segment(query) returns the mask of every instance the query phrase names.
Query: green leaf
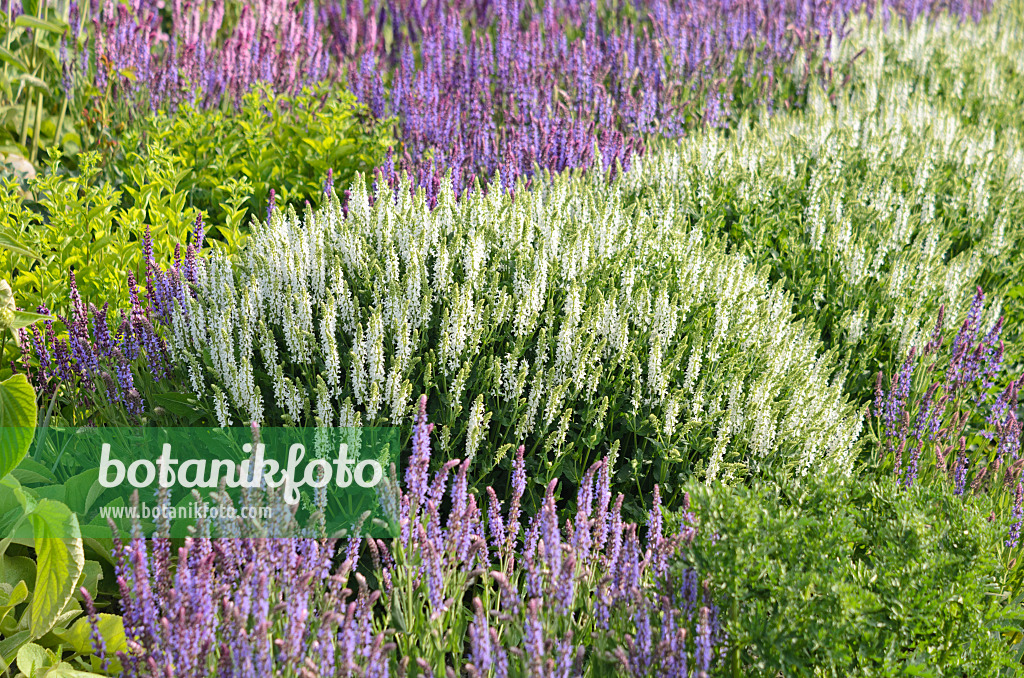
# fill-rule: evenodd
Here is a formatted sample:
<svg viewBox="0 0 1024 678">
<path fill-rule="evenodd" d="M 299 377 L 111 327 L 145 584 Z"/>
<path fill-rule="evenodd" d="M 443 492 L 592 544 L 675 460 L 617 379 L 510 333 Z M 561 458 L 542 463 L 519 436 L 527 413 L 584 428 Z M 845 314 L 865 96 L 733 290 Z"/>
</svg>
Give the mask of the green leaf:
<svg viewBox="0 0 1024 678">
<path fill-rule="evenodd" d="M 22 81 L 32 87 L 43 90 L 48 93 L 51 91 L 49 85 L 41 79 L 35 76 L 26 73 L 15 76 L 12 80 Z"/>
<path fill-rule="evenodd" d="M 26 71 L 29 70 L 28 65 L 23 62 L 12 53 L 6 49 L 0 47 L 0 60 L 1 60 L 22 71 Z"/>
<path fill-rule="evenodd" d="M 113 655 L 117 652 L 127 650 L 127 646 L 122 617 L 117 615 L 107 614 L 97 614 L 98 628 L 105 642 L 107 655 Z M 90 654 L 94 651 L 92 645 L 92 627 L 87 617 L 83 617 L 74 623 L 68 630 L 54 634 L 78 653 L 85 655 Z"/>
<path fill-rule="evenodd" d="M 59 35 L 63 34 L 68 26 L 62 22 L 52 22 L 26 14 L 21 14 L 15 21 L 15 26 L 18 27 L 32 28 L 52 33 Z"/>
<path fill-rule="evenodd" d="M 25 556 L 6 556 L 0 556 L 0 585 L 6 585 L 14 587 L 20 582 L 24 582 L 28 588 L 33 588 L 35 583 L 35 563 L 32 559 Z"/>
<path fill-rule="evenodd" d="M 10 585 L 0 585 L 0 624 L 2 624 L 11 610 L 25 601 L 28 596 L 28 588 L 25 581 L 19 581 L 17 585 L 11 588 Z"/>
<path fill-rule="evenodd" d="M 0 664 L 2 664 L 3 668 L 7 668 L 14 660 L 17 655 L 18 651 L 23 644 L 31 640 L 30 635 L 28 631 L 20 631 L 0 640 Z"/>
<path fill-rule="evenodd" d="M 24 374 L 17 374 L 0 383 L 0 478 L 7 476 L 20 463 L 27 453 L 34 438 L 36 417 L 35 392 Z"/>
<path fill-rule="evenodd" d="M 85 471 L 71 478 L 65 483 L 66 491 L 66 498 L 69 508 L 80 514 L 88 513 L 94 502 L 106 490 L 99 483 L 99 468 L 94 468 Z"/>
<path fill-rule="evenodd" d="M 10 327 L 14 330 L 22 329 L 36 323 L 46 320 L 53 320 L 52 316 L 45 315 L 31 312 L 21 311 L 15 311 L 13 321 Z"/>
<path fill-rule="evenodd" d="M 36 585 L 30 608 L 30 628 L 33 638 L 39 638 L 51 629 L 73 594 L 84 567 L 84 551 L 77 518 L 66 505 L 47 499 L 41 499 L 29 517 L 34 529 L 37 563 Z"/>
<path fill-rule="evenodd" d="M 98 586 L 103 577 L 103 569 L 101 564 L 95 560 L 86 560 L 84 564 L 82 576 L 75 588 L 75 593 L 76 599 L 82 599 L 79 588 L 85 588 L 94 599 L 98 593 Z"/>
<path fill-rule="evenodd" d="M 12 471 L 12 476 L 24 485 L 55 484 L 59 482 L 48 467 L 28 456 L 22 460 L 17 468 Z"/>
<path fill-rule="evenodd" d="M 27 643 L 20 648 L 17 654 L 17 666 L 20 671 L 27 676 L 31 677 L 35 675 L 37 671 L 42 669 L 49 665 L 49 656 L 44 648 L 34 643 Z"/>
<path fill-rule="evenodd" d="M 102 675 L 90 672 L 83 671 L 76 669 L 66 662 L 61 662 L 55 666 L 44 674 L 44 678 L 97 678 Z"/>
</svg>

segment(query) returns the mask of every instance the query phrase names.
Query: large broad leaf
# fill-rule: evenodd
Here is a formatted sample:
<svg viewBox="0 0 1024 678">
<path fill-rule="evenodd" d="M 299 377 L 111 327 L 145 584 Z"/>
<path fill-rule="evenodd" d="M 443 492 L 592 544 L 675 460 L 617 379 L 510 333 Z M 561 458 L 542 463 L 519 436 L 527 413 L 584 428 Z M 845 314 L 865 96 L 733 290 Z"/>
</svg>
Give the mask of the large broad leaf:
<svg viewBox="0 0 1024 678">
<path fill-rule="evenodd" d="M 118 615 L 106 614 L 97 614 L 97 626 L 103 639 L 107 655 L 112 656 L 119 652 L 127 651 L 126 637 L 122 618 Z M 83 617 L 78 620 L 68 629 L 62 632 L 55 632 L 56 636 L 66 643 L 79 654 L 87 655 L 94 652 L 92 634 L 92 625 L 87 617 Z"/>
<path fill-rule="evenodd" d="M 17 668 L 26 676 L 32 677 L 36 675 L 36 672 L 50 665 L 51 661 L 49 656 L 44 648 L 34 643 L 27 643 L 20 648 L 17 654 Z"/>
<path fill-rule="evenodd" d="M 6 476 L 20 463 L 27 453 L 34 438 L 36 417 L 35 392 L 24 374 L 17 374 L 0 383 L 0 479 Z"/>
<path fill-rule="evenodd" d="M 77 517 L 66 505 L 47 499 L 41 499 L 29 516 L 34 531 L 37 560 L 36 583 L 29 611 L 29 630 L 33 638 L 39 638 L 50 630 L 72 597 L 84 567 L 84 551 Z"/>
</svg>

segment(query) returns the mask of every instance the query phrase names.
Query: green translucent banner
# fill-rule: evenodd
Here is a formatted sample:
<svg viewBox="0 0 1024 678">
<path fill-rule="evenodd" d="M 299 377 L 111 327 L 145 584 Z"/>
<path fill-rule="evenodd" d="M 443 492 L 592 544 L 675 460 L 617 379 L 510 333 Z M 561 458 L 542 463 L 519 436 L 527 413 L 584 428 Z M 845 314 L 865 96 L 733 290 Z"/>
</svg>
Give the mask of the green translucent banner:
<svg viewBox="0 0 1024 678">
<path fill-rule="evenodd" d="M 146 536 L 283 537 L 338 537 L 357 534 L 381 539 L 397 535 L 397 497 L 393 482 L 399 457 L 399 428 L 135 428 L 53 428 L 37 430 L 29 455 L 0 483 L 0 538 L 27 539 L 40 536 L 32 516 L 66 506 L 60 519 L 47 522 L 49 538 L 89 537 L 109 540 L 112 523 L 123 538 L 137 533 Z"/>
</svg>

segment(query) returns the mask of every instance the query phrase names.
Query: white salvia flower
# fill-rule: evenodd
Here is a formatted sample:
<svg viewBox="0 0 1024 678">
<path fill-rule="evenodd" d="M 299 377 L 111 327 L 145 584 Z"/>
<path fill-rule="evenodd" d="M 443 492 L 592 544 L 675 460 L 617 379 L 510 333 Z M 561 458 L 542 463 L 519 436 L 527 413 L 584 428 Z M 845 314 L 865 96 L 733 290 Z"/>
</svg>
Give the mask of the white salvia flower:
<svg viewBox="0 0 1024 678">
<path fill-rule="evenodd" d="M 317 374 L 316 383 L 316 416 L 322 427 L 333 427 L 335 424 L 335 413 L 330 391 L 327 385 L 321 376 Z"/>
<path fill-rule="evenodd" d="M 718 476 L 721 469 L 721 464 L 723 460 L 725 451 L 729 442 L 730 436 L 726 427 L 720 427 L 705 476 L 705 480 L 706 484 L 711 485 Z"/>
<path fill-rule="evenodd" d="M 656 403 L 663 400 L 667 394 L 668 380 L 662 369 L 662 351 L 660 334 L 652 334 L 652 340 L 649 354 L 648 371 L 648 387 Z"/>
<path fill-rule="evenodd" d="M 226 395 L 216 384 L 212 385 L 214 393 L 214 403 L 215 415 L 218 421 L 219 426 L 224 427 L 230 427 L 233 422 L 229 415 L 229 408 Z"/>
<path fill-rule="evenodd" d="M 480 445 L 487 433 L 487 430 L 491 416 L 490 412 L 485 413 L 483 395 L 479 394 L 475 400 L 470 410 L 467 432 L 466 447 L 466 459 L 473 459 Z"/>
<path fill-rule="evenodd" d="M 692 393 L 700 373 L 702 357 L 702 351 L 703 347 L 698 345 L 692 348 L 690 354 L 683 387 L 686 392 Z"/>
<path fill-rule="evenodd" d="M 672 436 L 676 428 L 679 421 L 680 405 L 678 396 L 674 395 L 666 400 L 665 404 L 664 413 L 663 432 L 666 437 Z"/>
</svg>

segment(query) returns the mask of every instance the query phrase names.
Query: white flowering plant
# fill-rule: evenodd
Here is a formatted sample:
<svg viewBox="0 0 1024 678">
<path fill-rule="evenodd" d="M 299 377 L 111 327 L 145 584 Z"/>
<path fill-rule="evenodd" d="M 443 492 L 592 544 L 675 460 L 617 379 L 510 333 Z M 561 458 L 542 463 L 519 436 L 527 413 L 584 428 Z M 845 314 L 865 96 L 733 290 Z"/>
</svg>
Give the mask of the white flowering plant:
<svg viewBox="0 0 1024 678">
<path fill-rule="evenodd" d="M 174 358 L 188 369 L 192 389 L 225 426 L 247 423 L 338 426 L 408 424 L 412 394 L 428 394 L 442 450 L 458 450 L 473 461 L 477 479 L 508 463 L 508 450 L 525 443 L 531 475 L 543 484 L 561 475 L 574 482 L 613 443 L 627 460 L 618 480 L 630 486 L 658 481 L 667 495 L 684 476 L 742 477 L 770 464 L 801 474 L 820 467 L 850 471 L 862 415 L 843 396 L 832 353 L 823 353 L 812 325 L 792 319 L 793 300 L 750 264 L 680 225 L 685 215 L 669 209 L 655 213 L 623 204 L 628 185 L 596 170 L 578 177 L 548 178 L 528 192 L 476 191 L 459 199 L 443 191 L 434 209 L 406 186 L 370 194 L 357 183 L 346 208 L 334 199 L 314 212 L 275 211 L 268 223 L 257 225 L 236 263 L 220 255 L 201 260 L 185 306 L 176 306 L 169 341 Z"/>
<path fill-rule="evenodd" d="M 895 367 L 911 346 L 924 344 L 940 304 L 957 324 L 964 318 L 978 284 L 996 300 L 987 311 L 986 323 L 1007 313 L 1006 359 L 1019 367 L 1023 353 L 1018 329 L 1024 288 L 1020 284 L 1024 254 L 1024 110 L 1018 94 L 1024 90 L 1024 33 L 1007 29 L 1013 3 L 998 6 L 981 23 L 960 23 L 946 15 L 908 28 L 896 22 L 887 29 L 858 17 L 842 50 L 864 51 L 855 62 L 850 88 L 829 98 L 812 84 L 806 109 L 759 119 L 749 116 L 734 131 L 707 130 L 647 154 L 627 176 L 638 211 L 679 214 L 677 227 L 705 238 L 721 237 L 795 296 L 798 315 L 813 322 L 826 346 L 838 350 L 849 394 L 861 403 L 870 399 L 875 373 Z"/>
</svg>

